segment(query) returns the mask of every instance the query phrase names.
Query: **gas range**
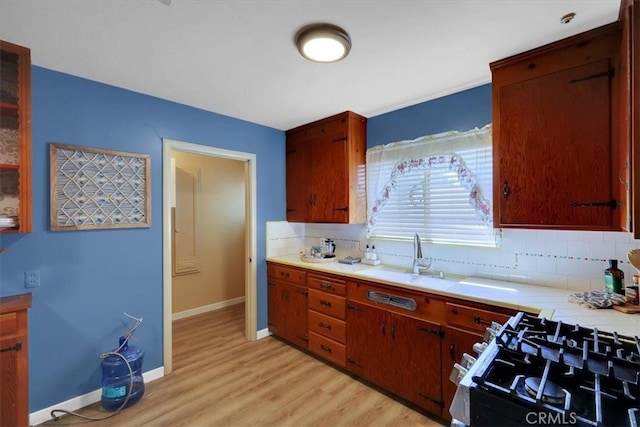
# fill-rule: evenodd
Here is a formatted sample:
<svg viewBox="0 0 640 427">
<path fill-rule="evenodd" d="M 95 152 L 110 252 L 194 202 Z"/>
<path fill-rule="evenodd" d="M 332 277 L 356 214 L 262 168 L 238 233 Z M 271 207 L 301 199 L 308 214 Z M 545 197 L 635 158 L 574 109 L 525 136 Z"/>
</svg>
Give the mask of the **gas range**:
<svg viewBox="0 0 640 427">
<path fill-rule="evenodd" d="M 640 426 L 640 342 L 637 336 L 631 337 L 532 316 L 519 312 L 498 330 L 494 338 L 460 381 L 450 412 L 456 421 L 471 426 L 571 426 Z"/>
</svg>

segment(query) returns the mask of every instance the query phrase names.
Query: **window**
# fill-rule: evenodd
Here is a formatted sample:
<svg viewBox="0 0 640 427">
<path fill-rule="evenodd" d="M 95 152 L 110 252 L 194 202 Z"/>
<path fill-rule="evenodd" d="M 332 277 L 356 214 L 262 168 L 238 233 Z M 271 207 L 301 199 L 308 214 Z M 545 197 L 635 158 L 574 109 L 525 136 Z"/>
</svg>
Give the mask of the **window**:
<svg viewBox="0 0 640 427">
<path fill-rule="evenodd" d="M 495 247 L 499 241 L 499 233 L 494 230 L 492 220 L 492 164 L 491 125 L 465 132 L 450 132 L 418 138 L 412 141 L 403 141 L 372 148 L 367 151 L 368 233 L 370 237 L 385 238 L 412 238 L 416 231 L 424 239 L 434 243 L 456 244 Z"/>
</svg>

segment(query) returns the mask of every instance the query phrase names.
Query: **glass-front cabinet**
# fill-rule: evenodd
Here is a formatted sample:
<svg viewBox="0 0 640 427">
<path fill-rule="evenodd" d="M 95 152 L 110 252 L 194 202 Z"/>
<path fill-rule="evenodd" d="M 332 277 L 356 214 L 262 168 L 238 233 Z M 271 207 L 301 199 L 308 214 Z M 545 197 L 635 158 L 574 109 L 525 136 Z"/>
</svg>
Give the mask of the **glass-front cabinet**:
<svg viewBox="0 0 640 427">
<path fill-rule="evenodd" d="M 31 71 L 30 49 L 0 40 L 0 233 L 27 233 L 31 231 Z"/>
</svg>

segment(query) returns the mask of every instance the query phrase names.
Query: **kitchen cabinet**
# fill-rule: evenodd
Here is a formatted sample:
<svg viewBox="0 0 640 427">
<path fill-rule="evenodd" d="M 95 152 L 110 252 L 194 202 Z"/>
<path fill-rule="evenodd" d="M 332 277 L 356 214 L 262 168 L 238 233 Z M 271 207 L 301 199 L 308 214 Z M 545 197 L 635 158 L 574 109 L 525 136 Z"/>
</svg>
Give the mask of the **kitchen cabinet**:
<svg viewBox="0 0 640 427">
<path fill-rule="evenodd" d="M 306 272 L 301 270 L 268 263 L 267 291 L 268 303 L 268 327 L 271 333 L 304 349 L 308 349 L 308 328 L 307 324 L 308 298 L 308 291 L 306 285 Z"/>
<path fill-rule="evenodd" d="M 324 359 L 341 367 L 346 367 L 346 284 L 345 280 L 325 275 L 309 274 L 307 280 L 309 296 L 308 307 L 309 350 Z"/>
<path fill-rule="evenodd" d="M 31 70 L 30 49 L 4 41 L 0 41 L 0 89 L 0 217 L 9 217 L 13 219 L 10 224 L 0 223 L 0 233 L 30 233 L 32 227 L 31 212 Z"/>
<path fill-rule="evenodd" d="M 624 104 L 621 100 L 620 44 L 621 34 L 619 23 L 613 23 L 491 64 L 493 100 L 494 223 L 498 227 L 620 231 L 629 228 L 628 184 L 630 171 L 628 138 L 619 122 Z"/>
<path fill-rule="evenodd" d="M 31 306 L 31 293 L 0 298 L 0 377 L 2 381 L 0 388 L 0 426 L 29 426 L 29 399 L 28 386 L 29 382 L 28 367 L 28 310 Z"/>
<path fill-rule="evenodd" d="M 625 112 L 623 124 L 623 131 L 629 139 L 633 156 L 631 172 L 631 186 L 633 197 L 633 204 L 632 208 L 633 216 L 632 226 L 635 239 L 640 239 L 640 169 L 637 165 L 640 165 L 640 4 L 632 0 L 621 1 L 620 20 L 622 26 L 621 57 L 622 68 L 625 72 L 623 82 L 622 92 L 628 95 L 621 100 L 623 106 L 621 111 Z"/>
<path fill-rule="evenodd" d="M 294 222 L 341 223 L 366 223 L 365 172 L 366 132 L 366 118 L 352 112 L 349 111 L 286 131 L 286 176 L 287 198 L 287 220 Z"/>
<path fill-rule="evenodd" d="M 398 301 L 405 298 L 418 304 L 413 294 L 402 291 L 393 290 L 357 283 L 353 285 L 367 290 L 367 296 L 376 291 L 375 301 L 371 300 L 367 303 L 356 296 L 347 303 L 347 367 L 349 371 L 441 417 L 444 406 L 441 388 L 441 344 L 443 332 L 439 323 L 412 317 L 414 310 L 388 305 L 391 309 L 386 309 L 387 304 L 379 298 L 390 297 L 389 303 Z M 403 309 L 409 314 L 401 314 Z"/>
<path fill-rule="evenodd" d="M 495 308 L 489 310 L 467 305 L 447 301 L 445 319 L 446 325 L 444 341 L 442 347 L 442 371 L 443 397 L 445 408 L 449 408 L 453 399 L 457 386 L 448 379 L 455 363 L 460 363 L 464 352 L 474 357 L 478 356 L 473 350 L 474 344 L 483 342 L 485 331 L 494 322 L 502 325 L 515 313 L 511 310 L 503 309 L 499 311 Z M 450 415 L 446 410 L 442 417 L 449 419 Z"/>
<path fill-rule="evenodd" d="M 475 354 L 472 349 L 474 344 L 483 340 L 485 329 L 493 322 L 503 323 L 515 314 L 514 310 L 371 281 L 357 280 L 336 272 L 329 273 L 311 268 L 300 268 L 268 261 L 268 325 L 272 333 L 310 352 L 324 360 L 413 404 L 435 415 L 449 419 L 449 409 L 456 387 L 449 379 L 454 364 L 460 361 L 463 353 Z"/>
</svg>

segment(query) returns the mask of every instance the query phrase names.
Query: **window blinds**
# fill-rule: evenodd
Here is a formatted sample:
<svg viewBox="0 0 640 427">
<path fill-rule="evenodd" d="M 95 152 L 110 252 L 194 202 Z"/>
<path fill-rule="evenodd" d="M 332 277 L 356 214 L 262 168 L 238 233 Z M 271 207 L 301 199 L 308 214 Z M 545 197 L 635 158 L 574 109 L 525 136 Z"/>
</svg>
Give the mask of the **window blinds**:
<svg viewBox="0 0 640 427">
<path fill-rule="evenodd" d="M 434 243 L 457 244 L 496 247 L 498 234 L 493 228 L 491 207 L 492 193 L 492 168 L 491 125 L 482 128 L 464 132 L 450 132 L 375 147 L 367 151 L 368 233 L 370 237 L 383 238 L 412 238 L 416 231 L 425 239 Z"/>
</svg>

